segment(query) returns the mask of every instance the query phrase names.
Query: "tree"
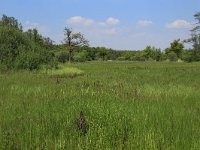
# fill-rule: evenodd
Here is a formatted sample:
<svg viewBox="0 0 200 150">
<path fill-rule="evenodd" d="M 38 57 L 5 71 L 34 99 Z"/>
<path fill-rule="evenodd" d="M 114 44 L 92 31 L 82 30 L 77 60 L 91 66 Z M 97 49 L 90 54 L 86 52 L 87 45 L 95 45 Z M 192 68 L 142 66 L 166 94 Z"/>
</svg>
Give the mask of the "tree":
<svg viewBox="0 0 200 150">
<path fill-rule="evenodd" d="M 143 50 L 144 53 L 144 57 L 147 59 L 152 59 L 158 61 L 162 60 L 161 59 L 162 54 L 160 49 L 154 47 L 148 46 Z"/>
<path fill-rule="evenodd" d="M 26 32 L 23 32 L 20 27 L 18 21 L 13 17 L 7 17 L 6 15 L 2 15 L 4 16 L 0 19 L 0 64 L 4 66 L 8 69 L 14 69 L 12 68 L 33 70 L 38 69 L 42 66 L 44 66 L 48 68 L 56 67 L 57 63 L 55 62 L 55 58 L 54 53 L 53 53 L 47 49 L 47 43 L 51 40 L 49 39 L 48 38 L 48 42 L 44 40 L 44 38 L 40 35 L 36 29 L 30 30 Z"/>
<path fill-rule="evenodd" d="M 41 37 L 43 36 L 39 34 L 37 29 L 35 27 L 34 29 L 30 29 L 26 32 L 25 33 L 29 39 L 30 40 L 36 44 L 38 44 L 42 46 L 45 44 L 45 38 Z"/>
<path fill-rule="evenodd" d="M 191 43 L 193 48 L 192 51 L 192 60 L 195 61 L 200 61 L 200 12 L 199 12 L 195 14 L 194 17 L 197 22 L 196 22 L 194 27 L 191 31 L 191 38 L 190 38 L 184 41 L 190 43 Z"/>
<path fill-rule="evenodd" d="M 174 53 L 176 54 L 178 58 L 181 58 L 181 55 L 184 48 L 184 46 L 182 42 L 181 43 L 179 38 L 178 40 L 174 40 L 170 45 L 171 45 L 169 48 L 165 49 L 165 52 L 167 55 L 173 52 Z"/>
<path fill-rule="evenodd" d="M 89 46 L 89 41 L 85 39 L 84 35 L 83 34 L 79 32 L 77 33 L 73 33 L 72 29 L 66 27 L 64 30 L 64 34 L 65 38 L 64 40 L 67 46 L 68 52 L 69 50 L 69 63 L 71 63 L 73 52 L 74 51 L 76 47 Z"/>
<path fill-rule="evenodd" d="M 18 20 L 13 17 L 9 17 L 5 15 L 3 15 L 0 21 L 0 26 L 4 26 L 17 28 L 21 30 L 22 32 L 22 27 L 21 23 L 18 23 Z"/>
<path fill-rule="evenodd" d="M 103 61 L 107 60 L 106 59 L 106 55 L 108 54 L 108 50 L 104 47 L 99 47 L 98 50 L 98 55 L 101 59 L 102 58 Z"/>
</svg>

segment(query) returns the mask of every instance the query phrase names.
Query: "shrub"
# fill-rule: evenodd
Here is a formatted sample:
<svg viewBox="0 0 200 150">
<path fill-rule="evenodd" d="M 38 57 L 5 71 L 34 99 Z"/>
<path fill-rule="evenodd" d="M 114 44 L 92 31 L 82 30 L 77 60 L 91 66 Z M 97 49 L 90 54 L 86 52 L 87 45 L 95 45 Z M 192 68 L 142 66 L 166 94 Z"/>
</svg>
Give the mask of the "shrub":
<svg viewBox="0 0 200 150">
<path fill-rule="evenodd" d="M 130 60 L 133 61 L 145 61 L 146 60 L 145 57 L 133 56 L 135 57 L 131 57 Z"/>
<path fill-rule="evenodd" d="M 84 52 L 77 53 L 74 57 L 74 61 L 79 62 L 83 62 L 87 61 L 87 53 L 83 51 Z"/>
<path fill-rule="evenodd" d="M 16 64 L 16 68 L 19 69 L 23 69 L 34 70 L 38 70 L 40 68 L 41 60 L 40 55 L 36 53 L 32 52 L 34 51 L 28 51 L 30 52 L 22 53 L 20 54 L 17 59 Z"/>
<path fill-rule="evenodd" d="M 127 59 L 124 57 L 118 57 L 117 60 L 120 61 L 125 61 Z"/>
<path fill-rule="evenodd" d="M 178 61 L 178 58 L 176 53 L 172 52 L 168 53 L 168 59 L 171 61 Z"/>
<path fill-rule="evenodd" d="M 69 56 L 68 52 L 60 52 L 62 53 L 58 54 L 57 59 L 59 62 L 64 63 L 68 61 L 69 57 Z"/>
</svg>

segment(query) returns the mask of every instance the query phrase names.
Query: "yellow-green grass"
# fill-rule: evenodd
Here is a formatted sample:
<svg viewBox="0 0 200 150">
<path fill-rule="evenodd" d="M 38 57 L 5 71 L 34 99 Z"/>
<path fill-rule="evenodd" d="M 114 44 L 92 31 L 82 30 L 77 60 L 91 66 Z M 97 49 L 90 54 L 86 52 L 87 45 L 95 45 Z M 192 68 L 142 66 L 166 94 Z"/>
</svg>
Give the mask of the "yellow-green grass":
<svg viewBox="0 0 200 150">
<path fill-rule="evenodd" d="M 67 64 L 63 67 L 70 68 L 76 68 L 82 70 L 86 76 L 78 76 L 75 78 L 60 78 L 59 83 L 48 75 L 25 72 L 1 73 L 0 76 L 0 149 L 100 149 L 162 149 L 166 150 L 177 149 L 183 150 L 194 149 L 200 149 L 200 72 L 200 63 L 165 63 L 119 62 L 91 62 L 82 64 Z M 75 120 L 79 117 L 80 111 L 84 113 L 86 120 L 89 125 L 88 133 L 84 136 L 80 136 L 76 128 Z"/>
<path fill-rule="evenodd" d="M 43 70 L 40 72 L 47 74 L 52 77 L 58 77 L 62 78 L 69 77 L 74 77 L 84 75 L 84 71 L 81 70 L 77 68 L 73 67 L 68 67 L 63 65 L 59 65 L 58 69 L 54 69 L 50 70 L 51 69 L 47 70 Z"/>
</svg>

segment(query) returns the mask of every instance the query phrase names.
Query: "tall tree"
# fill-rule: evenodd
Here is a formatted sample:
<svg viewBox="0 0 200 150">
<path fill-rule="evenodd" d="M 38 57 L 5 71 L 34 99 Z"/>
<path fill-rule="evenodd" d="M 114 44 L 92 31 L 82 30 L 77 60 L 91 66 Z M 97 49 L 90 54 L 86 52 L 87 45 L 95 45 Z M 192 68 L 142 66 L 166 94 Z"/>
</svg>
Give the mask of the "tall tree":
<svg viewBox="0 0 200 150">
<path fill-rule="evenodd" d="M 178 40 L 174 40 L 170 45 L 170 47 L 165 50 L 165 52 L 168 56 L 169 53 L 175 53 L 176 54 L 178 58 L 180 58 L 183 50 L 184 48 L 184 46 L 182 42 L 181 43 L 179 38 Z"/>
<path fill-rule="evenodd" d="M 194 27 L 191 31 L 191 38 L 186 40 L 185 41 L 185 42 L 192 43 L 193 48 L 192 51 L 192 60 L 195 61 L 200 61 L 200 12 L 199 12 L 195 14 L 194 17 L 197 22 L 195 23 Z"/>
<path fill-rule="evenodd" d="M 71 28 L 67 28 L 67 26 L 64 30 L 64 33 L 65 39 L 64 39 L 66 46 L 67 44 L 67 48 L 69 52 L 69 63 L 71 63 L 73 52 L 74 51 L 76 47 L 89 46 L 89 41 L 85 39 L 84 35 L 82 33 L 78 32 L 79 33 L 74 33 Z"/>
<path fill-rule="evenodd" d="M 0 26 L 14 27 L 20 29 L 22 32 L 22 27 L 21 23 L 17 22 L 19 21 L 13 17 L 9 17 L 5 15 L 3 15 L 0 21 Z"/>
</svg>

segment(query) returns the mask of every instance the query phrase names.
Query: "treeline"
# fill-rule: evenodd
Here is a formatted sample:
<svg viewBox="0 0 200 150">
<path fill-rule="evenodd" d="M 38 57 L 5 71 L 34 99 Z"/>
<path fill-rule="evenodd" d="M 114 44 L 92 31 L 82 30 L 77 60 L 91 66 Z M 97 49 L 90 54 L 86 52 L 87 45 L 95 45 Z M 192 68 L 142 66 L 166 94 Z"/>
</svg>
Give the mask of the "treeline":
<svg viewBox="0 0 200 150">
<path fill-rule="evenodd" d="M 83 34 L 79 33 L 74 33 L 72 29 L 68 28 L 64 28 L 64 36 L 65 34 L 64 44 L 57 45 L 49 38 L 44 37 L 39 33 L 37 29 L 30 29 L 27 31 L 23 31 L 22 25 L 13 17 L 9 17 L 4 14 L 0 20 L 0 66 L 9 69 L 21 69 L 36 70 L 42 68 L 56 68 L 59 62 L 63 63 L 68 62 L 79 62 L 92 61 L 96 60 L 101 61 L 113 60 L 120 61 L 179 61 L 177 60 L 189 62 L 196 61 L 200 61 L 200 12 L 194 15 L 196 21 L 197 21 L 194 27 L 191 31 L 191 38 L 183 41 L 179 39 L 172 41 L 168 48 L 164 50 L 151 46 L 147 46 L 144 50 L 130 50 L 124 51 L 110 49 L 103 47 L 89 47 L 89 41 L 84 38 Z M 184 49 L 184 42 L 188 42 L 192 44 L 192 49 Z"/>
<path fill-rule="evenodd" d="M 177 60 L 189 62 L 193 61 L 192 58 L 192 50 L 190 50 L 184 49 L 184 46 L 182 42 L 178 39 L 179 40 L 174 40 L 171 44 L 171 46 L 163 51 L 161 51 L 161 49 L 153 47 L 154 46 L 148 46 L 143 50 L 116 50 L 110 49 L 103 47 L 76 47 L 76 48 L 73 52 L 73 54 L 72 61 L 77 62 L 94 61 L 92 60 L 105 61 L 111 60 L 120 61 L 179 61 Z M 65 50 L 66 45 L 58 45 L 56 54 L 58 61 L 64 63 L 68 61 L 70 56 L 69 55 L 69 51 Z"/>
<path fill-rule="evenodd" d="M 53 44 L 51 40 L 40 35 L 36 29 L 29 29 L 28 31 L 24 32 L 22 28 L 23 28 L 21 24 L 18 21 L 18 20 L 13 17 L 9 17 L 5 15 L 4 14 L 0 21 L 0 64 L 7 69 L 24 69 L 33 70 L 38 69 L 44 66 L 44 67 L 49 68 L 56 67 L 56 63 L 55 54 L 50 50 L 53 48 Z"/>
</svg>

